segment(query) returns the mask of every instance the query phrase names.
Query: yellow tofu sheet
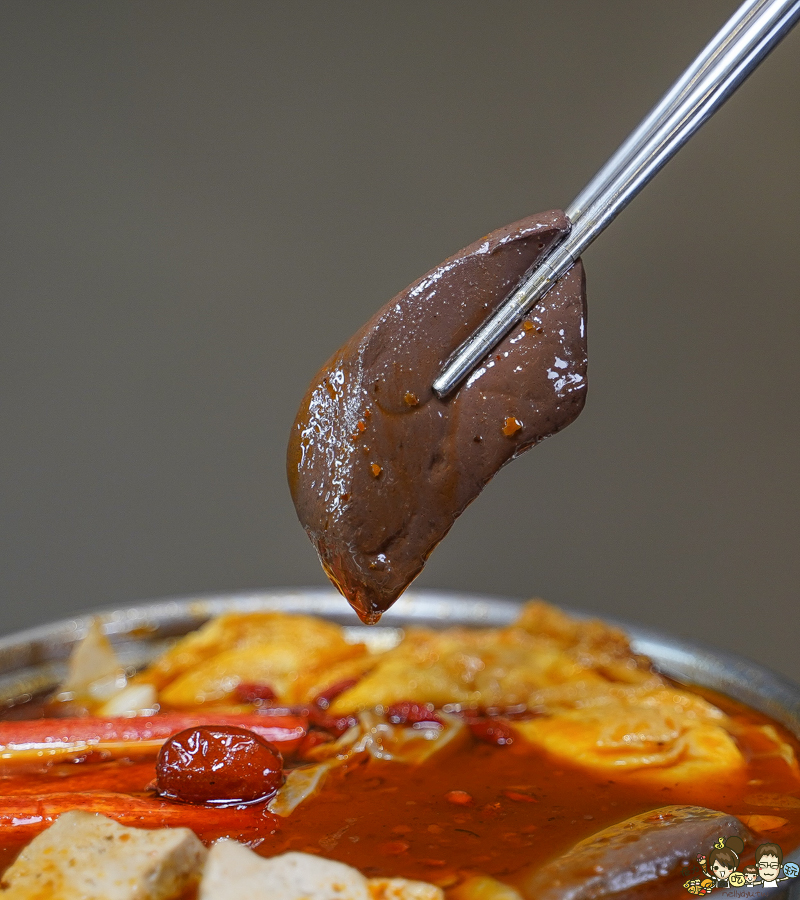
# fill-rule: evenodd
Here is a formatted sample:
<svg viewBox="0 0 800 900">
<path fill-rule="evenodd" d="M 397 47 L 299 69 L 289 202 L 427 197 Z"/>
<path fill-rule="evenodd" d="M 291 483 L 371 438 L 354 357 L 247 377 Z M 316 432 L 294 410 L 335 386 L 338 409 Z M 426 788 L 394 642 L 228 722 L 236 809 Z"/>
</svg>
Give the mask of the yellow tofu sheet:
<svg viewBox="0 0 800 900">
<path fill-rule="evenodd" d="M 321 694 L 345 682 L 356 682 L 334 699 L 329 712 L 338 716 L 410 701 L 441 707 L 469 707 L 498 712 L 527 709 L 533 717 L 513 722 L 519 736 L 555 758 L 602 773 L 657 785 L 690 781 L 742 771 L 745 763 L 736 743 L 733 724 L 713 704 L 670 683 L 652 669 L 649 659 L 633 653 L 623 632 L 597 620 L 577 620 L 538 600 L 527 604 L 517 622 L 505 628 L 408 629 L 398 647 L 374 654 L 363 644 L 348 642 L 341 627 L 317 618 L 279 613 L 227 614 L 180 641 L 140 677 L 155 684 L 164 705 L 183 708 L 234 702 L 236 687 L 244 682 L 268 685 L 280 703 L 310 703 Z"/>
</svg>

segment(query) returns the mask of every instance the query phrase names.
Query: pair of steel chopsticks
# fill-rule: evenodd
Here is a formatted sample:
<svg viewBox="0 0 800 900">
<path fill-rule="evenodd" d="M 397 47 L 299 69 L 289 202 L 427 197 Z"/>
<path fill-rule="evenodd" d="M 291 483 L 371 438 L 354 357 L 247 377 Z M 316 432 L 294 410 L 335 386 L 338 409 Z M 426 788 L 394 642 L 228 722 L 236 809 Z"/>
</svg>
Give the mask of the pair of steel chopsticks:
<svg viewBox="0 0 800 900">
<path fill-rule="evenodd" d="M 471 371 L 572 266 L 581 254 L 668 161 L 735 91 L 749 75 L 800 19 L 800 0 L 745 0 L 745 2 L 566 210 L 573 227 L 568 235 L 528 274 L 514 291 L 482 325 L 454 352 L 433 384 L 433 390 L 441 398 L 448 396 Z"/>
</svg>

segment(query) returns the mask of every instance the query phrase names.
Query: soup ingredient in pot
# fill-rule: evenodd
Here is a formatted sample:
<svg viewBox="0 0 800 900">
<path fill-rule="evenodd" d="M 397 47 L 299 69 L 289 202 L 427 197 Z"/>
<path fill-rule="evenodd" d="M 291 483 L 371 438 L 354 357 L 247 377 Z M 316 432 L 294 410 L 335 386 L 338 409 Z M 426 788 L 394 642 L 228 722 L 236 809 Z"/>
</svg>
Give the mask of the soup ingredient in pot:
<svg viewBox="0 0 800 900">
<path fill-rule="evenodd" d="M 0 893 L 9 900 L 115 900 L 228 900 L 232 897 L 263 900 L 443 900 L 443 891 L 431 883 L 401 878 L 367 878 L 351 866 L 307 853 L 290 852 L 264 859 L 243 843 L 225 837 L 213 843 L 208 852 L 198 838 L 187 828 L 139 828 L 122 826 L 106 816 L 76 811 L 67 812 L 29 844 L 3 876 Z"/>
<path fill-rule="evenodd" d="M 283 752 L 292 752 L 306 735 L 306 719 L 295 715 L 275 716 L 266 719 L 246 713 L 195 713 L 170 713 L 145 716 L 115 718 L 83 717 L 0 722 L 0 774 L 4 774 L 16 766 L 37 765 L 79 760 L 91 754 L 104 759 L 126 759 L 155 758 L 166 740 L 181 731 L 208 725 L 231 726 L 253 732 L 271 744 L 278 745 Z"/>
<path fill-rule="evenodd" d="M 187 802 L 220 805 L 230 805 L 266 800 L 275 794 L 283 781 L 283 761 L 277 749 L 258 735 L 245 729 L 228 726 L 205 726 L 185 730 L 168 739 L 161 749 L 156 765 L 156 785 L 160 796 Z"/>
<path fill-rule="evenodd" d="M 177 680 L 203 687 L 187 693 L 209 718 L 214 712 L 204 697 L 241 706 L 246 695 L 255 706 L 248 719 L 266 721 L 291 722 L 287 714 L 308 716 L 310 733 L 297 751 L 309 761 L 322 762 L 334 756 L 343 763 L 357 748 L 379 758 L 418 762 L 429 753 L 455 749 L 468 736 L 453 726 L 463 720 L 445 711 L 456 709 L 465 720 L 472 736 L 490 744 L 534 747 L 569 766 L 595 772 L 597 776 L 658 789 L 679 783 L 691 791 L 692 802 L 713 803 L 720 787 L 745 786 L 748 766 L 736 742 L 737 728 L 720 709 L 703 698 L 669 683 L 652 669 L 650 661 L 634 652 L 623 632 L 598 620 L 577 620 L 540 601 L 525 604 L 517 621 L 502 628 L 460 628 L 434 629 L 410 626 L 394 647 L 379 647 L 343 662 L 334 659 L 326 670 L 302 671 L 303 657 L 297 656 L 297 677 L 292 682 L 236 686 L 243 671 L 242 659 L 228 650 L 228 641 L 257 630 L 260 614 L 230 613 L 177 642 L 149 670 L 159 674 L 159 703 L 177 695 L 166 673 L 172 670 Z M 326 776 L 327 768 L 308 773 L 293 769 L 271 808 L 292 809 Z M 271 632 L 293 635 L 292 621 L 304 622 L 308 618 L 273 612 L 269 621 Z M 763 752 L 793 758 L 776 733 L 759 737 Z M 345 630 L 325 622 L 331 645 L 344 640 Z M 338 739 L 312 746 L 322 733 Z M 282 754 L 291 753 L 291 744 L 280 744 Z"/>
<path fill-rule="evenodd" d="M 627 897 L 631 891 L 679 872 L 696 853 L 696 848 L 710 846 L 722 835 L 738 835 L 747 841 L 751 836 L 735 816 L 702 807 L 675 805 L 641 814 L 609 827 L 578 843 L 569 850 L 529 873 L 521 872 L 514 879 L 524 897 L 539 900 L 595 900 L 607 897 Z"/>
<path fill-rule="evenodd" d="M 290 703 L 299 701 L 324 672 L 327 677 L 335 669 L 339 681 L 360 673 L 367 656 L 365 644 L 348 642 L 335 624 L 310 616 L 288 616 L 273 611 L 244 615 L 232 612 L 222 616 L 169 651 L 145 674 L 146 679 L 158 687 L 160 701 L 172 707 L 186 707 L 223 700 L 240 687 L 244 690 L 255 684 Z"/>
<path fill-rule="evenodd" d="M 469 377 L 454 396 L 444 401 L 434 395 L 430 386 L 448 357 L 510 292 L 534 263 L 570 229 L 566 215 L 557 211 L 535 215 L 495 231 L 450 258 L 392 299 L 326 363 L 311 383 L 292 428 L 287 461 L 289 483 L 298 516 L 316 548 L 326 573 L 364 621 L 376 622 L 420 572 L 427 558 L 461 513 L 503 465 L 572 422 L 583 408 L 586 391 L 585 279 L 580 261 Z"/>
<path fill-rule="evenodd" d="M 264 860 L 243 844 L 230 840 L 220 840 L 211 848 L 198 895 L 200 900 L 226 900 L 234 895 L 254 900 L 443 900 L 443 893 L 440 888 L 428 883 L 398 878 L 366 878 L 355 868 L 308 853 L 289 852 Z"/>
<path fill-rule="evenodd" d="M 207 853 L 202 843 L 188 828 L 164 828 L 146 829 L 123 826 L 105 816 L 74 810 L 60 816 L 56 822 L 24 848 L 10 868 L 4 873 L 0 890 L 5 900 L 34 900 L 41 897 L 50 900 L 169 900 L 185 893 L 197 884 Z"/>
<path fill-rule="evenodd" d="M 449 900 L 520 900 L 515 890 L 533 884 L 528 896 L 546 897 L 552 880 L 569 890 L 580 888 L 584 873 L 594 897 L 612 896 L 632 873 L 664 872 L 664 876 L 623 893 L 667 898 L 701 884 L 696 856 L 738 830 L 735 822 L 712 821 L 713 841 L 677 826 L 669 833 L 684 843 L 646 843 L 651 830 L 663 836 L 672 826 L 665 805 L 700 806 L 737 817 L 763 841 L 775 841 L 788 850 L 800 841 L 798 742 L 776 722 L 714 694 L 704 696 L 663 679 L 618 629 L 598 621 L 576 619 L 538 601 L 521 608 L 518 621 L 500 628 L 349 629 L 286 613 L 229 613 L 178 641 L 130 683 L 150 685 L 163 712 L 115 722 L 93 717 L 2 722 L 2 795 L 0 805 L 0 881 L 28 842 L 69 809 L 104 814 L 121 824 L 142 827 L 189 826 L 206 845 L 223 836 L 245 842 L 265 858 L 304 850 L 357 868 L 368 881 L 373 900 L 398 900 L 395 878 L 444 886 Z M 158 745 L 186 728 L 217 728 L 223 724 L 279 738 L 286 780 L 270 799 L 222 807 L 201 802 L 221 795 L 168 799 L 152 791 Z M 296 654 L 294 681 L 286 667 L 285 642 L 296 648 L 298 629 L 325 641 L 335 652 L 305 671 L 303 653 Z M 175 712 L 164 699 L 178 680 L 196 687 L 181 695 L 197 708 Z M 129 752 L 108 754 L 108 738 L 125 743 Z M 362 637 L 367 641 L 348 657 L 342 644 Z M 688 846 L 691 851 L 676 871 L 669 864 Z M 375 894 L 373 878 L 392 881 L 385 892 Z M 255 646 L 264 658 L 257 673 L 252 665 Z"/>
</svg>

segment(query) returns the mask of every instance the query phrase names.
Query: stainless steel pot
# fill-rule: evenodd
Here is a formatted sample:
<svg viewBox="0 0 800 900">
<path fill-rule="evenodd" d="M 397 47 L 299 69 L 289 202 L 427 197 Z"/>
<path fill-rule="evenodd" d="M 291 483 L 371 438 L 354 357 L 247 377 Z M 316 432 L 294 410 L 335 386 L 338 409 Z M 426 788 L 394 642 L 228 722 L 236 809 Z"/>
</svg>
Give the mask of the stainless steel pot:
<svg viewBox="0 0 800 900">
<path fill-rule="evenodd" d="M 477 626 L 505 626 L 516 619 L 522 602 L 505 598 L 447 592 L 411 591 L 401 598 L 376 627 L 354 624 L 354 615 L 334 590 L 310 588 L 166 599 L 77 616 L 0 638 L 0 703 L 13 703 L 57 685 L 64 676 L 67 659 L 74 644 L 84 636 L 92 622 L 100 620 L 125 665 L 137 669 L 160 652 L 170 640 L 191 631 L 221 612 L 271 610 L 321 615 L 340 624 L 370 645 L 390 643 L 404 626 L 412 624 L 439 627 L 456 625 Z M 800 739 L 800 688 L 754 662 L 626 623 L 612 620 L 629 634 L 634 650 L 651 658 L 662 673 L 679 681 L 713 689 L 772 717 Z M 763 890 L 764 897 L 800 899 L 800 883 L 781 890 Z M 714 890 L 715 897 L 742 896 L 743 889 Z M 800 864 L 800 848 L 796 848 L 785 859 Z M 757 889 L 747 889 L 750 898 L 763 896 Z M 572 615 L 583 616 L 582 612 L 570 610 Z"/>
</svg>

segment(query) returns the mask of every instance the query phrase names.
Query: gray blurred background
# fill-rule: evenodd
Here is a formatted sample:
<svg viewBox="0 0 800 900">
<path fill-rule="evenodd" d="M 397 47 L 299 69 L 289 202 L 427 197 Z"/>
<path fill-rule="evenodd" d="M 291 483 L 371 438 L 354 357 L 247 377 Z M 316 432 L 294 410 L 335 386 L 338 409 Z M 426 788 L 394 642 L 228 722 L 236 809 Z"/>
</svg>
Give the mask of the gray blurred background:
<svg viewBox="0 0 800 900">
<path fill-rule="evenodd" d="M 314 371 L 377 307 L 438 262 L 489 230 L 538 210 L 565 206 L 736 7 L 736 0 L 544 0 L 404 2 L 20 2 L 0 6 L 2 221 L 0 333 L 0 596 L 3 633 L 82 610 L 163 596 L 324 583 L 324 575 L 292 509 L 284 472 L 285 442 L 298 403 Z M 800 29 L 796 30 L 585 256 L 590 308 L 590 392 L 580 421 L 504 470 L 454 527 L 417 585 L 546 599 L 603 614 L 625 617 L 746 655 L 800 681 L 798 581 L 800 314 Z"/>
</svg>

